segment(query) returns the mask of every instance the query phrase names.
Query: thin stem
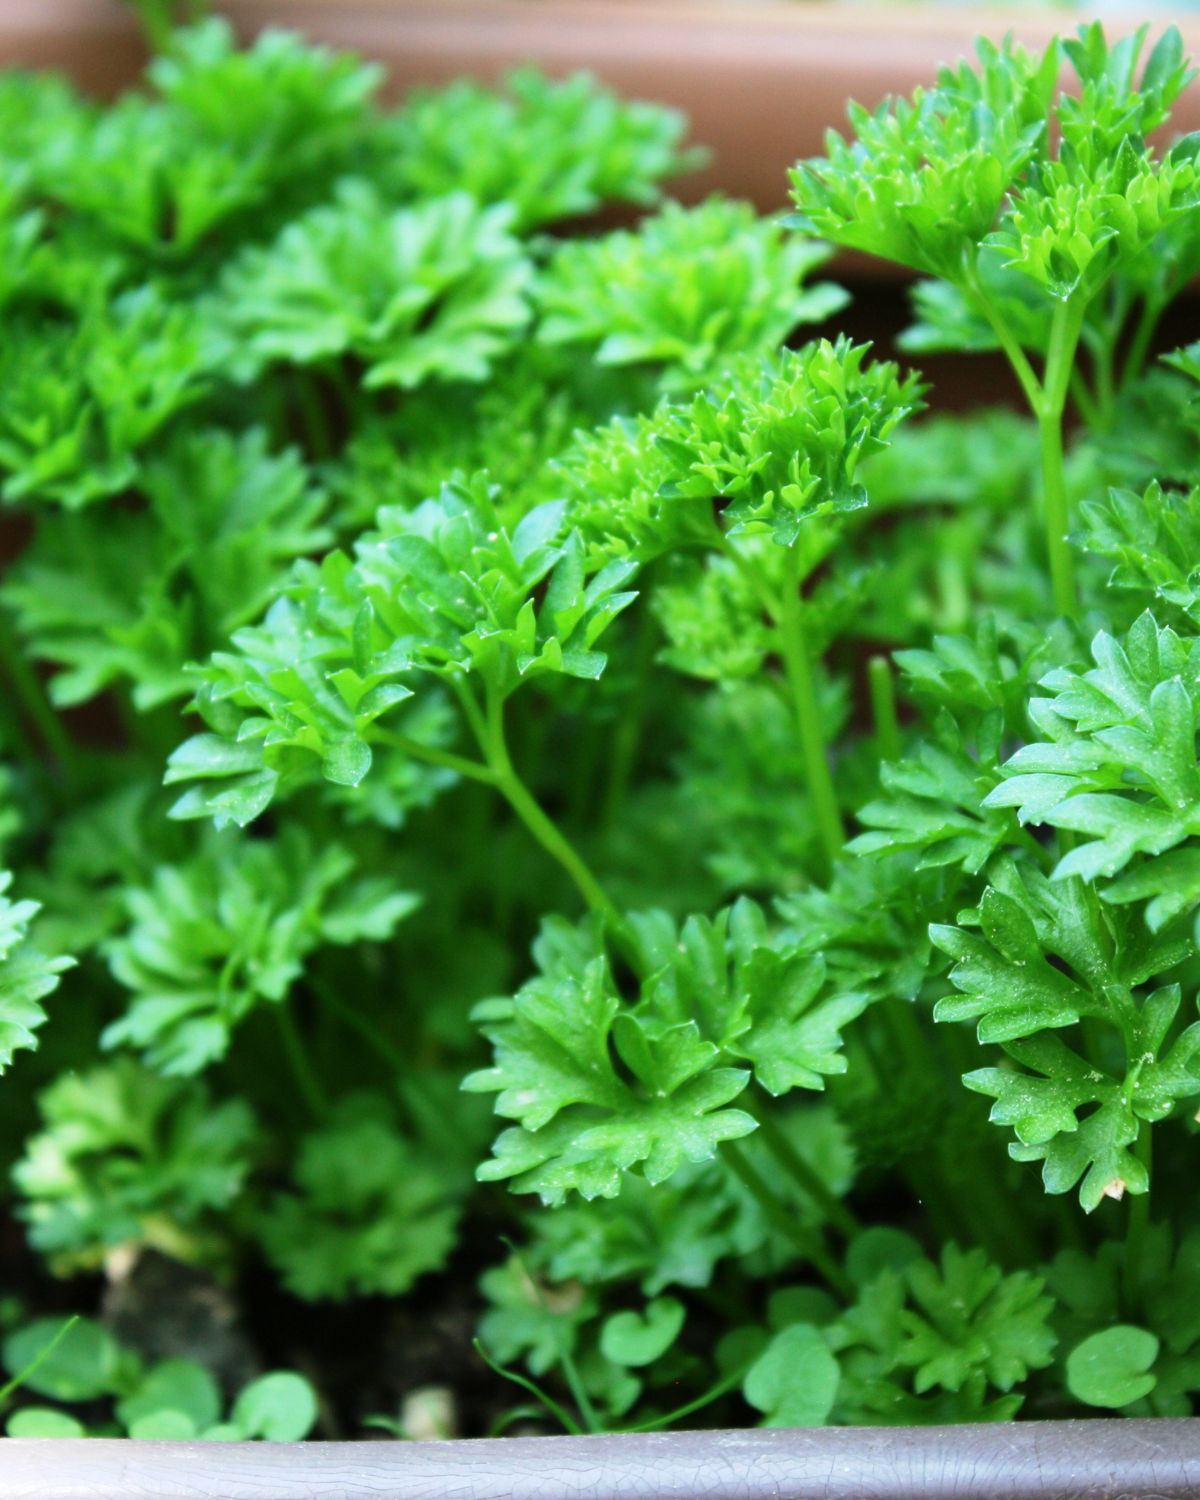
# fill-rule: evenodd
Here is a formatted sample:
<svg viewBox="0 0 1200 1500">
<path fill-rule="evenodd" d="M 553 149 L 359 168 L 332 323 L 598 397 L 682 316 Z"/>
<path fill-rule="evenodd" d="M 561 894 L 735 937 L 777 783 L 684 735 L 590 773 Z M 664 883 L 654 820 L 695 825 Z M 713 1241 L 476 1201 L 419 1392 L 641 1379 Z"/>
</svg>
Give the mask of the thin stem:
<svg viewBox="0 0 1200 1500">
<path fill-rule="evenodd" d="M 1097 348 L 1092 351 L 1095 392 L 1095 405 L 1091 419 L 1092 425 L 1108 427 L 1111 423 L 1115 401 L 1114 351 L 1112 341 L 1108 338 L 1102 337 Z"/>
<path fill-rule="evenodd" d="M 1143 304 L 1142 310 L 1121 369 L 1119 383 L 1122 390 L 1141 375 L 1147 360 L 1151 343 L 1163 311 L 1164 303 L 1159 298 L 1147 298 Z"/>
<path fill-rule="evenodd" d="M 899 759 L 901 752 L 901 740 L 895 693 L 894 679 L 889 658 L 878 655 L 871 658 L 868 664 L 868 684 L 877 744 L 881 760 L 890 762 Z"/>
<path fill-rule="evenodd" d="M 1042 398 L 1036 409 L 1039 430 L 1045 510 L 1045 526 L 1054 604 L 1058 613 L 1068 616 L 1075 614 L 1077 602 L 1073 557 L 1068 539 L 1069 515 L 1064 462 L 1063 415 L 1085 310 L 1083 298 L 1062 302 L 1056 307 L 1052 323 Z"/>
<path fill-rule="evenodd" d="M 861 1226 L 855 1215 L 827 1186 L 803 1157 L 769 1113 L 756 1114 L 755 1117 L 762 1132 L 763 1139 L 775 1157 L 807 1195 L 821 1208 L 829 1222 L 848 1238 L 860 1232 Z"/>
<path fill-rule="evenodd" d="M 792 697 L 804 763 L 807 788 L 812 804 L 825 863 L 831 867 L 842 852 L 845 836 L 826 750 L 810 657 L 805 621 L 806 606 L 801 597 L 798 578 L 793 577 L 784 589 L 778 623 L 778 638 Z"/>
<path fill-rule="evenodd" d="M 1141 1306 L 1144 1257 L 1150 1217 L 1150 1188 L 1144 1193 L 1130 1196 L 1130 1211 L 1125 1250 L 1124 1291 L 1126 1305 L 1131 1316 L 1136 1315 Z M 1150 1124 L 1141 1121 L 1134 1153 L 1150 1178 L 1152 1166 L 1153 1134 Z"/>
<path fill-rule="evenodd" d="M 333 432 L 323 394 L 317 385 L 314 377 L 302 369 L 293 372 L 293 385 L 307 439 L 308 450 L 316 460 L 327 460 L 334 457 L 336 450 Z"/>
<path fill-rule="evenodd" d="M 711 1404 L 741 1384 L 753 1361 L 749 1361 L 732 1370 L 702 1395 L 662 1416 L 636 1425 L 617 1429 L 622 1432 L 633 1433 L 661 1430 Z"/>
<path fill-rule="evenodd" d="M 735 1142 L 726 1141 L 722 1148 L 726 1161 L 739 1179 L 763 1209 L 773 1224 L 790 1239 L 838 1296 L 848 1301 L 854 1299 L 854 1288 L 849 1278 L 825 1248 L 818 1235 L 807 1230 L 798 1220 L 793 1209 L 775 1194 Z"/>
<path fill-rule="evenodd" d="M 80 1314 L 71 1314 L 59 1329 L 34 1357 L 4 1385 L 0 1387 L 0 1406 L 4 1405 L 17 1390 L 21 1388 L 36 1371 L 49 1357 L 75 1325 L 80 1321 Z"/>
<path fill-rule="evenodd" d="M 1037 410 L 1041 402 L 1042 387 L 1028 358 L 1006 322 L 993 306 L 973 266 L 966 274 L 965 286 L 992 329 L 1018 380 L 1031 409 Z"/>
<path fill-rule="evenodd" d="M 327 1098 L 313 1067 L 297 1028 L 288 1003 L 285 999 L 273 1006 L 285 1053 L 300 1092 L 312 1114 L 319 1119 L 327 1115 L 329 1106 Z"/>
<path fill-rule="evenodd" d="M 42 685 L 14 636 L 7 613 L 0 610 L 0 667 L 11 686 L 21 710 L 36 730 L 44 745 L 66 773 L 70 774 L 74 767 L 75 755 L 74 747 L 58 715 L 48 700 Z"/>
<path fill-rule="evenodd" d="M 1076 370 L 1072 375 L 1070 385 L 1071 398 L 1079 414 L 1090 429 L 1098 429 L 1105 425 L 1106 420 L 1102 416 L 1099 408 L 1080 371 Z"/>
<path fill-rule="evenodd" d="M 455 675 L 448 678 L 449 685 L 462 709 L 482 754 L 486 757 L 488 749 L 488 729 L 484 714 L 477 698 L 469 683 L 460 676 Z"/>
<path fill-rule="evenodd" d="M 649 688 L 657 641 L 653 618 L 648 610 L 642 610 L 637 625 L 637 639 L 633 663 L 634 689 L 626 700 L 623 713 L 615 732 L 609 766 L 608 784 L 604 796 L 604 822 L 611 824 L 617 821 L 623 807 L 644 736 L 649 700 Z"/>
<path fill-rule="evenodd" d="M 486 1348 L 479 1339 L 474 1339 L 473 1346 L 482 1360 L 492 1371 L 534 1395 L 544 1408 L 557 1418 L 568 1433 L 575 1436 L 583 1435 L 578 1423 L 565 1410 L 532 1381 L 518 1372 L 501 1365 L 491 1357 Z"/>
<path fill-rule="evenodd" d="M 330 984 L 309 975 L 305 981 L 322 1005 L 363 1038 L 371 1049 L 388 1068 L 401 1077 L 410 1071 L 410 1062 L 378 1025 L 341 998 Z"/>
<path fill-rule="evenodd" d="M 1054 606 L 1057 613 L 1069 617 L 1075 612 L 1077 601 L 1073 558 L 1068 540 L 1069 519 L 1064 466 L 1061 414 L 1045 413 L 1038 418 L 1045 510 L 1045 527 Z"/>
<path fill-rule="evenodd" d="M 601 914 L 615 936 L 620 939 L 624 933 L 624 921 L 618 909 L 571 843 L 540 805 L 518 775 L 510 759 L 504 729 L 503 702 L 499 695 L 492 695 L 488 707 L 488 768 L 495 785 L 539 844 L 565 871 L 578 889 L 590 910 Z"/>
<path fill-rule="evenodd" d="M 587 1431 L 592 1434 L 603 1432 L 603 1425 L 592 1404 L 577 1368 L 568 1343 L 569 1333 L 562 1322 L 556 1321 L 556 1332 L 558 1336 L 558 1360 L 568 1387 Z M 542 1310 L 549 1315 L 553 1315 L 539 1282 L 527 1267 L 523 1255 L 510 1243 L 509 1247 L 521 1273 L 527 1282 Z"/>
<path fill-rule="evenodd" d="M 373 742 L 399 750 L 416 759 L 454 771 L 463 776 L 490 784 L 495 782 L 494 774 L 487 766 L 470 759 L 391 731 L 375 728 L 371 731 Z"/>
</svg>

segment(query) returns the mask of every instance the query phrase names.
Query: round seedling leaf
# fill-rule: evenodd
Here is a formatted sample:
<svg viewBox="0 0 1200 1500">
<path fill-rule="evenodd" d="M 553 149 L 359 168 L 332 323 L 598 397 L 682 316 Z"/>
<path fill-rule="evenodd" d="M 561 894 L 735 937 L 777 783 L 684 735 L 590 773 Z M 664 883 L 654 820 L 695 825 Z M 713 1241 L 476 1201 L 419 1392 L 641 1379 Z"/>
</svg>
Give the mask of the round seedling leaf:
<svg viewBox="0 0 1200 1500">
<path fill-rule="evenodd" d="M 132 1432 L 134 1426 L 162 1413 L 181 1413 L 191 1422 L 192 1435 L 213 1425 L 221 1414 L 221 1397 L 216 1382 L 206 1369 L 191 1361 L 178 1359 L 164 1361 L 152 1367 L 133 1391 L 117 1405 L 117 1417 Z"/>
<path fill-rule="evenodd" d="M 911 1262 L 921 1258 L 923 1253 L 920 1245 L 913 1237 L 900 1230 L 885 1226 L 875 1226 L 856 1235 L 848 1250 L 845 1269 L 856 1287 L 864 1287 L 876 1280 L 884 1271 L 898 1271 Z"/>
<path fill-rule="evenodd" d="M 107 1330 L 91 1320 L 80 1319 L 63 1334 L 64 1319 L 46 1317 L 24 1327 L 5 1340 L 3 1353 L 5 1367 L 14 1379 L 19 1379 L 22 1387 L 38 1395 L 69 1403 L 91 1400 L 116 1391 L 123 1363 L 119 1348 Z"/>
<path fill-rule="evenodd" d="M 310 1385 L 300 1376 L 291 1372 L 272 1372 L 254 1381 L 239 1394 L 233 1409 L 232 1420 L 243 1438 L 285 1442 L 302 1440 L 311 1429 L 317 1414 L 316 1398 Z"/>
<path fill-rule="evenodd" d="M 87 1430 L 78 1420 L 66 1413 L 53 1408 L 39 1407 L 26 1407 L 14 1413 L 7 1422 L 6 1432 L 9 1437 L 20 1438 L 77 1438 L 87 1436 Z"/>
<path fill-rule="evenodd" d="M 192 1419 L 185 1412 L 169 1409 L 162 1409 L 151 1412 L 128 1425 L 128 1437 L 139 1440 L 189 1440 L 196 1437 L 197 1431 Z"/>
<path fill-rule="evenodd" d="M 821 1327 L 833 1321 L 839 1312 L 838 1305 L 831 1295 L 819 1287 L 789 1287 L 773 1292 L 767 1301 L 766 1322 L 771 1331 L 776 1331 L 798 1323 L 806 1323 Z"/>
<path fill-rule="evenodd" d="M 818 1330 L 809 1324 L 797 1324 L 778 1332 L 747 1373 L 742 1391 L 748 1403 L 764 1414 L 763 1427 L 808 1427 L 824 1425 L 832 1409 L 840 1378 L 839 1365 Z"/>
<path fill-rule="evenodd" d="M 1071 1352 L 1066 1361 L 1066 1378 L 1068 1389 L 1076 1399 L 1089 1406 L 1118 1409 L 1146 1396 L 1156 1386 L 1156 1377 L 1151 1371 L 1159 1350 L 1159 1339 L 1149 1331 L 1130 1325 L 1115 1325 L 1087 1337 Z"/>
<path fill-rule="evenodd" d="M 661 1297 L 648 1303 L 643 1315 L 630 1310 L 613 1313 L 601 1328 L 600 1349 L 605 1358 L 617 1365 L 639 1367 L 651 1364 L 663 1356 L 675 1341 L 683 1325 L 685 1313 L 681 1303 L 670 1297 Z"/>
</svg>

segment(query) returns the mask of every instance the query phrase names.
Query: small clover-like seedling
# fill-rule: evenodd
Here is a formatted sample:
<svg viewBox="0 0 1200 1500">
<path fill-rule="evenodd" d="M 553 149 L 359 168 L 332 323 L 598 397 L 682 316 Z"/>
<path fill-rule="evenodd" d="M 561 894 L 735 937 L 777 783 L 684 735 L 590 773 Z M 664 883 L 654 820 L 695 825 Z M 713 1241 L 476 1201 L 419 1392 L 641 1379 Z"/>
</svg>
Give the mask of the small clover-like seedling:
<svg viewBox="0 0 1200 1500">
<path fill-rule="evenodd" d="M 316 1396 L 309 1382 L 289 1371 L 275 1371 L 257 1377 L 238 1393 L 228 1420 L 220 1420 L 224 1404 L 217 1381 L 209 1370 L 190 1359 L 170 1358 L 148 1365 L 136 1351 L 122 1347 L 107 1328 L 93 1320 L 76 1318 L 66 1325 L 55 1319 L 39 1319 L 13 1332 L 4 1342 L 3 1359 L 15 1387 L 69 1406 L 112 1400 L 116 1427 L 100 1426 L 99 1434 L 119 1433 L 138 1440 L 242 1440 L 297 1441 L 307 1436 L 317 1419 Z M 58 1407 L 24 1405 L 10 1417 L 6 1429 L 11 1437 L 83 1437 L 90 1431 L 76 1417 Z"/>
<path fill-rule="evenodd" d="M 1066 1360 L 1067 1385 L 1072 1395 L 1088 1406 L 1115 1409 L 1127 1406 L 1149 1394 L 1157 1383 L 1152 1368 L 1159 1351 L 1159 1340 L 1147 1330 L 1130 1325 L 1118 1324 L 1090 1335 L 1071 1351 Z"/>
</svg>

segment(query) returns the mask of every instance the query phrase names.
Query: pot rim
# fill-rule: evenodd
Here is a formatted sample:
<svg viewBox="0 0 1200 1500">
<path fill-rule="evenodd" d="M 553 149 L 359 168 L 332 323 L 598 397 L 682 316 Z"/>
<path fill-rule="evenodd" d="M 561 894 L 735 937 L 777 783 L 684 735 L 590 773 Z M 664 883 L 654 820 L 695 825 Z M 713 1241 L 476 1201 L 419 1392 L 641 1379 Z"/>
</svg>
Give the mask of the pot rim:
<svg viewBox="0 0 1200 1500">
<path fill-rule="evenodd" d="M 1120 1418 L 926 1427 L 776 1429 L 417 1442 L 387 1441 L 291 1443 L 160 1442 L 113 1439 L 0 1439 L 0 1494 L 7 1500 L 308 1500 L 659 1500 L 854 1500 L 1072 1500 L 1194 1500 L 1200 1492 L 1200 1419 L 1124 1420 Z"/>
</svg>

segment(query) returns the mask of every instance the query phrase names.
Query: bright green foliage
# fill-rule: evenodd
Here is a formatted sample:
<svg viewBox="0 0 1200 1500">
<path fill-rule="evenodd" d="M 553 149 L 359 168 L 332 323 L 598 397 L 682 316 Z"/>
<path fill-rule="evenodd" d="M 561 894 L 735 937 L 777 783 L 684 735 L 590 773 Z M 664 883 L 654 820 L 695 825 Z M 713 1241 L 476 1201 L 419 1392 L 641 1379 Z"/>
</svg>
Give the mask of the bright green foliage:
<svg viewBox="0 0 1200 1500">
<path fill-rule="evenodd" d="M 1066 1364 L 1068 1388 L 1075 1397 L 1089 1406 L 1113 1409 L 1126 1406 L 1148 1394 L 1155 1387 L 1155 1376 L 1149 1372 L 1159 1352 L 1159 1341 L 1154 1335 L 1141 1328 L 1118 1324 L 1092 1335 L 1071 1351 Z"/>
<path fill-rule="evenodd" d="M 195 1074 L 226 1054 L 235 1029 L 261 1001 L 284 1004 L 310 956 L 323 945 L 383 942 L 418 903 L 416 895 L 394 889 L 390 881 L 358 875 L 352 855 L 333 844 L 317 852 L 298 830 L 289 829 L 277 840 L 261 840 L 242 848 L 219 838 L 185 866 L 160 866 L 147 887 L 130 887 L 125 894 L 129 925 L 105 947 L 114 976 L 133 995 L 123 1016 L 104 1031 L 101 1045 L 141 1048 L 148 1063 L 166 1077 Z"/>
<path fill-rule="evenodd" d="M 990 1385 L 1005 1392 L 1024 1379 L 1029 1371 L 1049 1364 L 1055 1338 L 1046 1323 L 1053 1302 L 1042 1294 L 1042 1281 L 1024 1272 L 1005 1277 L 979 1250 L 964 1252 L 949 1244 L 942 1255 L 940 1269 L 925 1261 L 912 1262 L 905 1271 L 912 1308 L 901 1316 L 906 1336 L 899 1362 L 914 1369 L 913 1386 L 918 1395 L 936 1386 L 952 1391 L 960 1390 L 976 1372 L 984 1375 Z"/>
<path fill-rule="evenodd" d="M 288 187 L 309 192 L 331 172 L 343 170 L 362 153 L 361 132 L 370 119 L 372 98 L 382 77 L 381 68 L 303 41 L 293 32 L 265 29 L 249 49 L 240 49 L 228 24 L 214 18 L 198 26 L 175 32 L 169 50 L 153 60 L 147 73 L 154 88 L 187 127 L 222 145 L 260 185 L 259 196 Z"/>
<path fill-rule="evenodd" d="M 49 688 L 56 703 L 69 705 L 90 699 L 114 682 L 130 681 L 135 706 L 148 709 L 191 690 L 184 668 L 200 646 L 221 639 L 260 613 L 288 562 L 327 545 L 332 536 L 321 520 L 326 498 L 314 487 L 295 449 L 272 455 L 264 431 L 255 428 L 236 439 L 223 430 L 199 429 L 179 434 L 145 466 L 140 480 L 148 502 L 146 512 L 114 514 L 100 531 L 83 518 L 43 531 L 13 570 L 3 591 L 34 656 L 59 668 Z"/>
<path fill-rule="evenodd" d="M 917 852 L 921 869 L 957 865 L 975 875 L 1002 849 L 1016 841 L 1011 814 L 990 804 L 988 796 L 999 780 L 1003 746 L 1023 720 L 1027 682 L 1063 648 L 1061 639 L 1021 629 L 1000 632 L 994 619 L 984 618 L 975 637 L 935 635 L 930 648 L 895 652 L 904 690 L 925 707 L 931 719 L 929 733 L 901 759 L 883 764 L 879 777 L 886 796 L 863 805 L 857 816 L 868 829 L 847 846 L 852 853 L 877 855 L 901 848 Z"/>
<path fill-rule="evenodd" d="M 521 1122 L 497 1139 L 495 1159 L 479 1170 L 486 1180 L 516 1177 L 515 1188 L 538 1192 L 550 1203 L 574 1189 L 586 1198 L 616 1196 L 625 1172 L 638 1165 L 652 1184 L 667 1180 L 686 1162 L 707 1161 L 722 1140 L 739 1138 L 755 1128 L 754 1118 L 739 1108 L 726 1108 L 744 1089 L 752 1073 L 730 1063 L 749 1063 L 754 1077 L 769 1094 L 824 1086 L 824 1076 L 845 1070 L 839 1030 L 865 1006 L 864 996 L 825 991 L 826 971 L 821 959 L 774 947 L 761 910 L 745 900 L 711 921 L 693 916 L 680 929 L 662 912 L 630 918 L 639 971 L 646 975 L 636 1005 L 622 1004 L 609 967 L 594 945 L 594 933 L 547 927 L 535 951 L 542 972 L 511 999 L 486 1002 L 478 1014 L 496 1050 L 496 1066 L 469 1076 L 464 1088 L 497 1093 L 496 1112 Z"/>
<path fill-rule="evenodd" d="M 286 227 L 275 244 L 247 249 L 230 267 L 223 283 L 217 315 L 228 331 L 228 366 L 240 381 L 252 381 L 272 362 L 304 366 L 354 358 L 364 367 L 363 384 L 368 389 L 395 386 L 408 390 L 430 380 L 485 380 L 496 357 L 511 348 L 530 315 L 524 293 L 533 269 L 510 230 L 513 210 L 502 204 L 483 209 L 467 193 L 454 193 L 397 211 L 366 183 L 350 181 L 340 185 L 333 203 L 315 208 Z"/>
<path fill-rule="evenodd" d="M 901 1235 L 881 1258 L 863 1256 L 859 1266 L 859 1299 L 825 1332 L 843 1370 L 835 1416 L 843 1421 L 923 1424 L 949 1420 L 996 1420 L 1014 1416 L 1023 1399 L 1016 1394 L 989 1401 L 989 1390 L 1009 1391 L 1034 1371 L 1050 1364 L 1056 1340 L 1048 1321 L 1054 1301 L 1043 1294 L 1043 1280 L 1022 1271 L 1007 1276 L 979 1250 L 962 1251 L 952 1243 L 945 1246 L 939 1265 L 921 1256 L 918 1247 Z"/>
<path fill-rule="evenodd" d="M 1006 781 L 989 795 L 989 804 L 1016 807 L 1023 823 L 1049 824 L 1085 837 L 1058 862 L 1055 878 L 1113 879 L 1140 854 L 1156 856 L 1186 843 L 1200 828 L 1200 772 L 1196 760 L 1197 706 L 1191 687 L 1197 679 L 1198 642 L 1159 625 L 1145 612 L 1121 640 L 1101 631 L 1092 643 L 1093 669 L 1083 672 L 1060 668 L 1041 681 L 1052 696 L 1031 701 L 1030 716 L 1042 739 L 1017 751 L 1005 764 Z M 1154 864 L 1137 866 L 1136 878 L 1153 880 Z M 1134 899 L 1118 883 L 1109 899 Z M 1171 915 L 1188 905 L 1167 894 Z"/>
<path fill-rule="evenodd" d="M 647 364 L 662 368 L 661 387 L 675 391 L 692 389 L 712 378 L 734 356 L 745 353 L 773 354 L 798 324 L 821 321 L 844 307 L 848 294 L 830 282 L 802 288 L 801 281 L 829 256 L 821 245 L 785 236 L 777 224 L 756 218 L 748 206 L 715 197 L 693 210 L 670 204 L 635 230 L 596 240 L 567 240 L 555 253 L 539 286 L 539 338 L 550 345 L 594 345 L 599 364 L 621 366 Z"/>
<path fill-rule="evenodd" d="M 685 127 L 682 117 L 660 106 L 622 101 L 584 73 L 553 83 L 531 68 L 509 73 L 502 93 L 463 80 L 437 91 L 417 90 L 384 132 L 384 180 L 407 196 L 427 198 L 462 189 L 482 203 L 512 203 L 522 232 L 552 220 L 587 213 L 612 199 L 647 204 L 658 198 L 660 180 L 695 163 L 696 155 L 679 150 Z"/>
<path fill-rule="evenodd" d="M 185 1258 L 208 1258 L 221 1247 L 221 1236 L 213 1232 L 211 1214 L 228 1208 L 240 1191 L 247 1174 L 255 1128 L 254 1117 L 244 1100 L 232 1099 L 216 1104 L 203 1085 L 164 1079 L 124 1058 L 84 1074 L 66 1073 L 38 1096 L 44 1129 L 32 1137 L 13 1173 L 32 1241 L 62 1269 L 98 1263 L 110 1248 L 129 1242 L 149 1244 Z"/>
<path fill-rule="evenodd" d="M 189 307 L 173 306 L 152 285 L 122 295 L 107 310 L 86 313 L 75 330 L 55 324 L 17 324 L 0 357 L 0 464 L 4 499 L 50 499 L 73 511 L 127 488 L 135 476 L 139 451 L 175 415 L 199 399 L 204 391 L 205 358 L 199 326 Z"/>
<path fill-rule="evenodd" d="M 276 1195 L 259 1224 L 264 1248 L 290 1291 L 302 1298 L 343 1300 L 352 1294 L 398 1296 L 423 1274 L 440 1268 L 454 1246 L 464 1184 L 454 1182 L 444 1160 L 406 1140 L 386 1102 L 373 1095 L 344 1098 L 333 1121 L 302 1139 L 293 1172 L 295 1191 Z"/>
<path fill-rule="evenodd" d="M 965 252 L 977 245 L 991 229 L 1005 196 L 1039 150 L 1058 69 L 1057 46 L 1038 59 L 1007 42 L 1002 48 L 979 42 L 979 68 L 942 69 L 936 89 L 916 91 L 911 102 L 892 99 L 873 112 L 853 104 L 848 113 L 856 138 L 848 143 L 832 131 L 826 138 L 827 157 L 801 163 L 792 173 L 793 195 L 805 224 L 822 237 L 953 280 L 961 268 Z"/>
<path fill-rule="evenodd" d="M 674 1297 L 659 1297 L 647 1304 L 644 1313 L 639 1314 L 628 1310 L 614 1314 L 605 1321 L 600 1336 L 600 1349 L 605 1358 L 618 1365 L 639 1367 L 652 1364 L 661 1359 L 678 1338 L 684 1322 L 685 1311 L 682 1304 Z"/>
<path fill-rule="evenodd" d="M 748 1371 L 742 1390 L 748 1403 L 764 1414 L 760 1426 L 807 1427 L 824 1425 L 832 1411 L 840 1377 L 838 1364 L 819 1331 L 808 1324 L 792 1324 L 778 1333 Z"/>
<path fill-rule="evenodd" d="M 1193 621 L 1200 618 L 1200 574 L 1195 561 L 1200 544 L 1200 489 L 1184 493 L 1163 489 L 1156 479 L 1140 495 L 1129 490 L 1111 489 L 1106 498 L 1085 502 L 1081 509 L 1086 528 L 1081 541 L 1088 551 L 1109 559 L 1114 566 L 1108 580 L 1109 587 L 1128 594 L 1147 608 L 1162 611 L 1167 607 L 1181 612 Z"/>
<path fill-rule="evenodd" d="M 934 1013 L 937 1020 L 977 1019 L 979 1040 L 999 1042 L 1023 1071 L 988 1067 L 964 1075 L 967 1087 L 995 1098 L 992 1121 L 1013 1127 L 1018 1138 L 1009 1153 L 1019 1161 L 1044 1160 L 1043 1183 L 1049 1193 L 1067 1192 L 1079 1182 L 1081 1204 L 1090 1212 L 1105 1198 L 1147 1192 L 1149 1180 L 1144 1160 L 1131 1151 L 1147 1124 L 1167 1117 L 1179 1101 L 1200 1095 L 1200 1022 L 1171 1037 L 1182 1000 L 1178 984 L 1145 989 L 1191 954 L 1188 941 L 1150 937 L 1128 914 L 1104 908 L 1077 877 L 1055 882 L 1006 864 L 997 867 L 977 913 L 981 935 L 943 925 L 930 929 L 934 942 L 956 961 L 949 978 L 961 994 L 939 1000 Z M 1120 1041 L 1122 1064 L 1112 1069 L 1089 1062 L 1056 1036 L 1040 1034 L 1084 1022 L 1110 1027 Z"/>
<path fill-rule="evenodd" d="M 816 277 L 830 249 L 727 200 L 660 207 L 660 180 L 689 163 L 679 116 L 531 71 L 379 104 L 379 69 L 271 30 L 243 49 L 223 21 L 176 27 L 179 4 L 142 5 L 158 51 L 140 92 L 93 104 L 52 79 L 0 78 L 1 856 L 0 897 L 0 1061 L 41 1044 L 5 1076 L 0 1135 L 15 1172 L 5 1266 L 28 1305 L 2 1305 L 11 1434 L 296 1440 L 313 1427 L 317 1394 L 293 1373 L 231 1374 L 282 1351 L 318 1380 L 328 1436 L 377 1425 L 413 1437 L 432 1382 L 467 1436 L 527 1423 L 573 1431 L 795 1424 L 940 1423 L 1107 1411 L 1186 1418 L 1200 1399 L 1200 1243 L 1190 1207 L 1200 1089 L 1200 855 L 1197 349 L 1147 373 L 1175 297 L 1200 268 L 1196 142 L 1158 146 L 1189 71 L 1176 30 L 1109 41 L 1097 25 L 1035 54 L 986 42 L 910 100 L 851 110 L 851 133 L 793 175 L 801 226 L 923 273 L 904 349 L 1001 352 L 1029 408 L 920 416 L 929 388 L 848 338 L 796 339 L 846 298 Z M 66 1333 L 32 1257 L 40 1253 L 81 1310 L 146 1334 L 136 1355 L 94 1320 Z M 190 1309 L 203 1303 L 221 1324 L 217 1345 L 192 1343 Z M 620 201 L 657 209 L 615 231 L 593 210 Z"/>
<path fill-rule="evenodd" d="M 70 1405 L 113 1399 L 113 1422 L 89 1427 L 59 1407 L 24 1405 L 8 1419 L 7 1434 L 16 1437 L 126 1436 L 143 1439 L 190 1439 L 295 1441 L 307 1436 L 317 1418 L 316 1396 L 307 1381 L 290 1372 L 278 1371 L 259 1376 L 241 1389 L 226 1420 L 220 1420 L 224 1402 L 215 1378 L 201 1365 L 186 1359 L 167 1359 L 148 1364 L 135 1350 L 121 1347 L 103 1324 L 81 1318 L 66 1326 L 62 1319 L 42 1319 L 26 1325 L 4 1340 L 4 1365 L 22 1391 Z"/>
<path fill-rule="evenodd" d="M 882 449 L 894 428 L 919 405 L 921 387 L 915 376 L 901 377 L 893 363 L 864 364 L 868 348 L 841 338 L 835 344 L 823 340 L 764 364 L 756 379 L 753 365 L 743 364 L 726 373 L 715 393 L 702 395 L 677 412 L 667 407 L 657 439 L 670 461 L 669 495 L 690 499 L 723 499 L 733 535 L 768 533 L 781 544 L 794 544 L 805 519 L 854 511 L 867 503 L 866 490 L 855 480 L 859 463 Z"/>
<path fill-rule="evenodd" d="M 523 682 L 554 673 L 589 679 L 599 676 L 606 658 L 595 647 L 602 633 L 635 596 L 620 589 L 633 568 L 617 562 L 589 577 L 578 534 L 563 532 L 563 505 L 550 502 L 531 511 L 510 534 L 502 525 L 486 474 L 448 484 L 439 497 L 410 512 L 380 512 L 380 531 L 361 540 L 354 563 L 341 552 L 298 568 L 288 595 L 273 605 L 262 625 L 236 635 L 237 654 L 215 655 L 199 702 L 219 734 L 196 735 L 173 754 L 168 780 L 212 782 L 184 793 L 173 815 L 247 823 L 269 804 L 281 779 L 317 763 L 328 781 L 356 786 L 371 769 L 373 725 L 412 695 L 423 674 L 457 684 L 468 674 L 479 674 L 490 697 L 501 702 Z"/>
<path fill-rule="evenodd" d="M 28 940 L 29 924 L 38 911 L 38 903 L 29 900 L 15 901 L 7 894 L 12 882 L 12 872 L 0 871 L 0 1074 L 8 1067 L 16 1051 L 37 1047 L 36 1030 L 46 1021 L 46 1013 L 40 1002 L 58 987 L 60 974 L 72 966 L 73 960 L 65 957 L 49 958 L 42 955 Z"/>
</svg>

